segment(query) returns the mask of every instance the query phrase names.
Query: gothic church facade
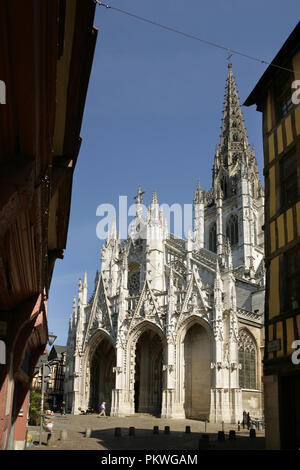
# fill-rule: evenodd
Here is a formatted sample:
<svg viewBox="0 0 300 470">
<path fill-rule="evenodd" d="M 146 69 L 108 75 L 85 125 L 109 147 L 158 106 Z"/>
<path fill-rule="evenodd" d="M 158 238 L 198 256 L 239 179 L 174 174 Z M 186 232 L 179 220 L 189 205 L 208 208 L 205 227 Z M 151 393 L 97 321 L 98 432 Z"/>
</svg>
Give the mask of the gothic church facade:
<svg viewBox="0 0 300 470">
<path fill-rule="evenodd" d="M 106 401 L 110 416 L 126 416 L 138 413 L 148 413 L 168 418 L 184 418 L 207 419 L 213 422 L 236 422 L 242 418 L 243 409 L 260 418 L 263 413 L 262 382 L 262 368 L 264 301 L 264 237 L 263 232 L 264 196 L 254 152 L 249 146 L 232 69 L 229 63 L 222 123 L 221 139 L 214 158 L 212 188 L 207 192 L 202 190 L 199 183 L 194 193 L 193 206 L 193 226 L 185 240 L 171 235 L 154 191 L 146 219 L 142 212 L 142 192 L 140 186 L 136 201 L 136 218 L 129 237 L 121 242 L 114 223 L 102 250 L 101 272 L 96 275 L 94 290 L 89 301 L 86 273 L 78 288 L 78 299 L 74 299 L 69 325 L 65 386 L 65 398 L 69 412 L 79 413 L 78 408 L 98 408 L 101 402 Z"/>
</svg>

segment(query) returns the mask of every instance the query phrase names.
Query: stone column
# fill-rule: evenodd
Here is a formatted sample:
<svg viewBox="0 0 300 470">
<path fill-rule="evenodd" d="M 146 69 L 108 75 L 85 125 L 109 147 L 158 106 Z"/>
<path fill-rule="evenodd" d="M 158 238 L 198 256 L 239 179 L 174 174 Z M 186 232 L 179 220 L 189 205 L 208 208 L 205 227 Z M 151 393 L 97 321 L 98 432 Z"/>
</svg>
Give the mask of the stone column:
<svg viewBox="0 0 300 470">
<path fill-rule="evenodd" d="M 222 197 L 223 197 L 221 188 L 219 186 L 217 191 L 216 206 L 216 232 L 217 252 L 221 265 L 224 265 L 224 246 L 223 239 L 223 211 L 222 207 L 223 203 Z"/>
<path fill-rule="evenodd" d="M 165 355 L 165 363 L 163 366 L 163 382 L 162 399 L 162 403 L 161 418 L 169 418 L 173 417 L 173 408 L 175 396 L 175 365 L 174 361 L 175 355 L 175 346 L 173 341 L 169 339 L 167 345 L 167 349 Z"/>
<path fill-rule="evenodd" d="M 78 352 L 76 353 L 75 354 L 74 367 L 73 378 L 74 376 L 73 388 L 74 396 L 72 406 L 72 412 L 75 414 L 80 414 L 78 408 L 82 406 L 82 399 L 80 387 L 80 372 L 81 358 Z"/>
<path fill-rule="evenodd" d="M 111 416 L 120 416 L 125 413 L 123 409 L 124 395 L 124 375 L 123 364 L 124 362 L 123 357 L 124 351 L 122 345 L 117 341 L 116 352 L 116 365 L 113 369 L 114 376 L 115 380 L 115 386 L 112 390 L 111 407 Z"/>
</svg>

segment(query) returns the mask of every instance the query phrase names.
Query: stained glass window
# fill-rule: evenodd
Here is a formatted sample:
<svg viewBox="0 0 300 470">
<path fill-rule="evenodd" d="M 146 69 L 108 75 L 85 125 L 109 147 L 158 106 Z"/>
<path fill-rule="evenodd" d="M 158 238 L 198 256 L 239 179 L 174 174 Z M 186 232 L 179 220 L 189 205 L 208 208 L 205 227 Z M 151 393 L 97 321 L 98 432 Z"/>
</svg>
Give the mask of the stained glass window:
<svg viewBox="0 0 300 470">
<path fill-rule="evenodd" d="M 241 364 L 241 368 L 239 372 L 239 384 L 241 388 L 248 389 L 256 389 L 256 351 L 254 339 L 252 337 L 245 329 L 241 329 L 239 333 L 239 363 Z"/>
<path fill-rule="evenodd" d="M 140 270 L 138 269 L 133 273 L 129 275 L 128 280 L 128 285 L 129 295 L 131 296 L 135 296 L 139 295 L 140 289 Z"/>
</svg>

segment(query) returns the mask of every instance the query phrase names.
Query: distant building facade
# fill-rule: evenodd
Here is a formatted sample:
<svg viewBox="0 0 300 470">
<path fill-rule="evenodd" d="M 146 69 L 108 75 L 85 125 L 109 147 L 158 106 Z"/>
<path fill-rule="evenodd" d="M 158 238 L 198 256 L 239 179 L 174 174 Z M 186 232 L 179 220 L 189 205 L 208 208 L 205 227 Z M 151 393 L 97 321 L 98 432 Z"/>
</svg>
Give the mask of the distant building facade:
<svg viewBox="0 0 300 470">
<path fill-rule="evenodd" d="M 160 209 L 155 190 L 145 219 L 142 213 L 142 191 L 140 186 L 136 200 L 136 218 L 129 237 L 121 242 L 114 223 L 102 251 L 101 273 L 96 275 L 94 291 L 88 302 L 87 274 L 79 281 L 78 300 L 74 299 L 68 337 L 65 388 L 65 401 L 70 412 L 77 413 L 79 408 L 99 408 L 101 401 L 106 401 L 109 414 L 113 416 L 132 415 L 136 413 L 149 413 L 169 418 L 185 418 L 208 419 L 213 422 L 236 422 L 242 419 L 243 409 L 259 419 L 263 415 L 261 378 L 262 368 L 264 305 L 264 237 L 262 229 L 264 214 L 264 192 L 259 179 L 257 164 L 253 149 L 249 147 L 231 65 L 229 64 L 220 144 L 217 148 L 214 161 L 212 187 L 208 192 L 202 190 L 199 183 L 194 193 L 193 205 L 194 211 L 193 227 L 185 240 L 172 235 Z"/>
<path fill-rule="evenodd" d="M 45 391 L 47 394 L 47 401 L 50 410 L 59 410 L 63 401 L 66 355 L 66 347 L 64 346 L 54 345 L 49 352 L 45 355 L 47 366 L 47 373 L 49 366 L 50 372 L 47 376 Z M 32 383 L 32 388 L 41 388 L 41 367 L 42 363 L 40 360 L 36 367 L 36 371 Z"/>
<path fill-rule="evenodd" d="M 265 212 L 266 291 L 266 318 L 265 322 L 266 340 L 264 363 L 264 376 L 266 425 L 266 443 L 268 449 L 300 448 L 300 365 L 291 359 L 295 350 L 294 340 L 300 340 L 300 107 L 299 103 L 300 93 L 296 94 L 293 82 L 300 79 L 300 22 L 298 24 L 272 62 L 282 68 L 277 68 L 270 65 L 246 101 L 247 106 L 254 104 L 263 115 L 264 168 L 266 193 Z M 293 93 L 298 101 L 293 104 L 292 97 Z"/>
<path fill-rule="evenodd" d="M 48 357 L 48 361 L 51 371 L 47 387 L 46 389 L 50 408 L 54 410 L 56 409 L 60 409 L 64 394 L 65 364 L 66 366 L 66 347 L 64 346 L 55 345 L 52 348 Z"/>
</svg>

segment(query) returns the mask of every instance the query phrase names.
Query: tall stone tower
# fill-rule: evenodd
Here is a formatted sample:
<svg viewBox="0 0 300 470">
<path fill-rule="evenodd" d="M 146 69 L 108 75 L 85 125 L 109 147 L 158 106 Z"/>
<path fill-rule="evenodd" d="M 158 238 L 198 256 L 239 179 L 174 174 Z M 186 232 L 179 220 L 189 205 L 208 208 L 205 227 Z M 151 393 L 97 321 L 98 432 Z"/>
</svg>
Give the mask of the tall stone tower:
<svg viewBox="0 0 300 470">
<path fill-rule="evenodd" d="M 91 298 L 87 302 L 87 281 L 79 282 L 78 299 L 73 302 L 73 314 L 70 319 L 67 352 L 65 399 L 70 412 L 77 413 L 79 408 L 98 408 L 102 400 L 106 400 L 110 414 L 116 416 L 149 413 L 170 418 L 194 418 L 230 422 L 241 420 L 244 409 L 259 418 L 262 414 L 261 366 L 264 296 L 263 230 L 264 196 L 258 173 L 254 150 L 249 148 L 231 64 L 229 63 L 220 142 L 215 152 L 211 190 L 202 190 L 198 181 L 193 200 L 193 226 L 186 240 L 171 235 L 154 190 L 146 219 L 142 212 L 143 191 L 140 186 L 136 198 L 136 215 L 128 239 L 121 241 L 114 221 L 102 250 L 101 272 L 96 274 L 95 283 Z"/>
</svg>

